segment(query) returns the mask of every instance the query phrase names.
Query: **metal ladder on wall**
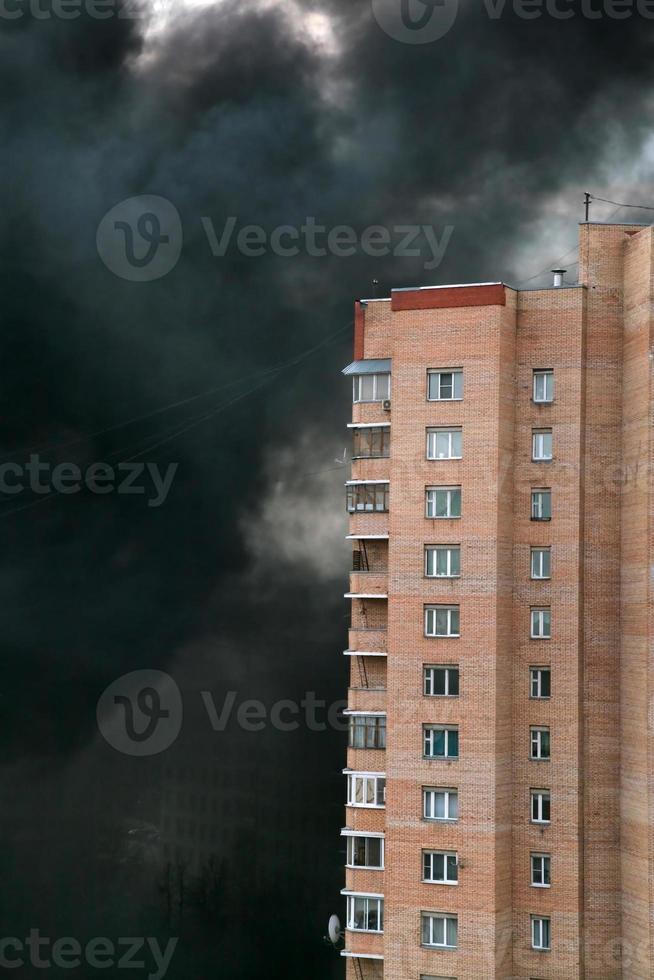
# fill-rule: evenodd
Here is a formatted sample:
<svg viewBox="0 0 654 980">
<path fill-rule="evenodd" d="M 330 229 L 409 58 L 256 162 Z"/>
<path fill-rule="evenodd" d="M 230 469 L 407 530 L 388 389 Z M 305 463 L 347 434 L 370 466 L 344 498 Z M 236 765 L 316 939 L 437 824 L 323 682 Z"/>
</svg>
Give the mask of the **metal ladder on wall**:
<svg viewBox="0 0 654 980">
<path fill-rule="evenodd" d="M 369 571 L 369 561 L 364 540 L 359 539 L 359 548 L 353 551 L 353 571 Z"/>
<path fill-rule="evenodd" d="M 369 560 L 364 539 L 358 539 L 359 549 L 353 551 L 353 571 L 369 571 Z M 357 656 L 357 662 L 361 687 L 365 688 L 369 688 L 369 681 L 364 657 Z M 366 618 L 365 602 L 362 601 L 362 610 L 364 622 Z"/>
<path fill-rule="evenodd" d="M 358 980 L 364 980 L 363 972 L 360 960 L 357 956 L 353 960 L 354 963 L 355 973 Z"/>
</svg>

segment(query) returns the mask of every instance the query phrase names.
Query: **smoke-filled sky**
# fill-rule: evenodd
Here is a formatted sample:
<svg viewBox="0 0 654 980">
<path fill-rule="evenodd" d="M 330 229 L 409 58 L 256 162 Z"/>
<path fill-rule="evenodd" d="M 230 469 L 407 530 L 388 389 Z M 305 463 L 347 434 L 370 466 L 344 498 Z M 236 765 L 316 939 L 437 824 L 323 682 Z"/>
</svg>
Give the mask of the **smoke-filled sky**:
<svg viewBox="0 0 654 980">
<path fill-rule="evenodd" d="M 349 389 L 339 372 L 351 357 L 352 300 L 401 285 L 504 279 L 532 284 L 563 255 L 572 281 L 584 190 L 616 202 L 652 203 L 653 24 L 639 16 L 587 18 L 578 4 L 558 4 L 575 16 L 525 19 L 510 5 L 462 2 L 450 31 L 430 44 L 406 44 L 382 30 L 369 0 L 252 0 L 109 7 L 110 17 L 63 19 L 47 3 L 7 1 L 0 12 L 0 101 L 1 463 L 24 467 L 31 453 L 48 465 L 141 462 L 173 478 L 159 506 L 150 476 L 137 479 L 145 493 L 0 493 L 1 588 L 0 936 L 24 936 L 34 927 L 51 936 L 180 935 L 169 978 L 338 977 L 341 961 L 320 943 L 328 913 L 340 909 L 344 743 L 341 731 L 211 731 L 199 706 L 201 690 L 271 703 L 313 692 L 330 704 L 345 694 L 346 563 L 343 485 Z M 166 798 L 182 769 L 199 792 L 214 769 L 224 777 L 215 822 L 221 829 L 219 903 L 171 916 L 156 862 L 129 844 L 137 831 L 161 840 Z M 188 719 L 176 747 L 150 759 L 125 758 L 104 743 L 95 725 L 96 702 L 107 685 L 126 672 L 150 668 L 168 671 L 182 690 Z M 179 261 L 158 279 L 134 281 L 112 271 L 97 234 L 104 216 L 126 199 L 145 195 L 169 201 L 181 221 Z M 303 243 L 297 255 L 242 254 L 235 237 L 244 226 L 300 228 L 311 224 L 386 229 L 395 243 L 397 226 L 426 226 L 417 255 L 313 254 Z M 229 218 L 236 230 L 221 254 L 212 254 Z M 594 203 L 595 221 L 616 215 L 614 205 Z M 622 209 L 619 220 L 649 220 L 647 212 Z M 430 240 L 445 246 L 437 265 Z"/>
</svg>

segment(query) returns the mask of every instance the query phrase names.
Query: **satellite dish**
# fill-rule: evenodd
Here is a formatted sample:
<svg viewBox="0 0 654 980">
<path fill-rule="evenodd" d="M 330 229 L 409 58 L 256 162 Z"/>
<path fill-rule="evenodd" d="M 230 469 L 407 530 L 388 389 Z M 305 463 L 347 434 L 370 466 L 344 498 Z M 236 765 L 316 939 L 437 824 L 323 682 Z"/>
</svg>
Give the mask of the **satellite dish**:
<svg viewBox="0 0 654 980">
<path fill-rule="evenodd" d="M 329 920 L 328 927 L 328 936 L 331 943 L 335 945 L 340 941 L 342 934 L 341 924 L 337 915 L 332 915 Z"/>
</svg>

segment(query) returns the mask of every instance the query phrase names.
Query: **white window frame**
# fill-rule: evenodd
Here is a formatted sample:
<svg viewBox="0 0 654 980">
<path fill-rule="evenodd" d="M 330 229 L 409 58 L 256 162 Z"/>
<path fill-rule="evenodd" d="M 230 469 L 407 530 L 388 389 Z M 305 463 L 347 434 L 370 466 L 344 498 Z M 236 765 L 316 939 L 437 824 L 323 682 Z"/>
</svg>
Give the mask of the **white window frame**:
<svg viewBox="0 0 654 980">
<path fill-rule="evenodd" d="M 531 941 L 532 949 L 542 951 L 551 951 L 551 920 L 549 916 L 543 916 L 531 915 Z"/>
<path fill-rule="evenodd" d="M 460 669 L 458 665 L 427 664 L 423 666 L 423 693 L 425 697 L 448 698 L 459 697 L 458 691 L 460 687 Z M 445 675 L 445 691 L 442 695 L 434 693 L 434 675 L 429 672 L 444 671 Z M 457 671 L 457 693 L 450 693 L 451 681 L 450 672 Z"/>
<path fill-rule="evenodd" d="M 551 639 L 551 607 L 532 607 L 530 610 L 530 638 L 537 640 L 546 640 Z"/>
<path fill-rule="evenodd" d="M 424 614 L 424 633 L 425 637 L 442 639 L 445 638 L 456 638 L 460 637 L 460 605 L 435 604 L 425 605 Z M 437 620 L 436 612 L 445 611 L 447 621 L 446 626 L 447 632 L 443 633 L 429 632 L 430 621 L 435 628 Z M 458 621 L 458 628 L 456 632 L 452 629 L 453 626 L 454 612 Z"/>
<path fill-rule="evenodd" d="M 551 744 L 550 731 L 549 727 L 541 726 L 532 726 L 530 729 L 530 759 L 540 761 L 549 761 L 551 756 Z M 543 754 L 545 741 L 547 744 L 548 755 Z M 546 739 L 542 736 L 547 735 Z"/>
<path fill-rule="evenodd" d="M 548 666 L 533 666 L 529 668 L 529 682 L 530 698 L 537 700 L 549 700 L 551 697 L 551 668 Z M 546 695 L 542 694 L 543 680 L 543 676 L 545 673 L 549 674 L 550 680 L 550 694 Z"/>
<path fill-rule="evenodd" d="M 532 580 L 547 580 L 551 579 L 551 548 L 548 546 L 532 546 L 530 550 L 530 571 Z"/>
<path fill-rule="evenodd" d="M 346 924 L 346 928 L 351 931 L 360 932 L 366 932 L 378 934 L 383 933 L 384 900 L 382 896 L 365 893 L 352 893 L 347 895 Z M 355 917 L 356 900 L 363 901 L 366 903 L 366 909 L 365 916 L 367 924 L 369 924 L 371 907 L 372 909 L 376 905 L 378 928 L 361 928 L 354 925 Z"/>
<path fill-rule="evenodd" d="M 551 887 L 551 857 L 550 853 L 533 852 L 530 855 L 530 881 L 532 887 L 547 889 Z M 541 881 L 535 880 L 540 877 Z M 548 880 L 545 882 L 546 876 Z"/>
<path fill-rule="evenodd" d="M 463 433 L 462 426 L 441 427 L 437 426 L 435 427 L 431 426 L 426 429 L 426 458 L 431 461 L 457 460 L 463 458 L 463 452 L 462 439 Z M 430 455 L 430 450 L 432 447 L 435 453 L 438 440 L 438 435 L 443 435 L 447 437 L 447 455 Z M 459 454 L 455 456 L 453 443 L 457 434 L 459 437 Z"/>
<path fill-rule="evenodd" d="M 552 428 L 534 428 L 532 431 L 532 461 L 539 462 L 548 462 L 553 460 L 553 432 Z M 549 455 L 545 455 L 545 436 L 549 436 Z"/>
<path fill-rule="evenodd" d="M 421 946 L 425 948 L 438 949 L 458 949 L 458 916 L 449 913 L 421 912 Z M 456 943 L 453 945 L 447 943 L 448 928 L 447 923 L 448 920 L 455 922 L 456 939 Z M 436 920 L 442 921 L 442 930 L 444 942 L 433 942 L 435 931 L 434 924 Z M 424 924 L 427 919 L 430 923 L 428 931 L 431 941 L 425 940 Z"/>
<path fill-rule="evenodd" d="M 543 789 L 530 789 L 530 822 L 539 825 L 549 825 L 551 822 L 551 794 L 549 790 Z M 543 819 L 544 805 L 545 800 L 549 800 L 550 810 L 550 819 Z M 534 816 L 535 808 L 537 816 Z M 536 802 L 536 809 L 534 805 Z"/>
<path fill-rule="evenodd" d="M 441 544 L 437 545 L 426 545 L 424 553 L 424 573 L 426 577 L 443 578 L 457 578 L 461 576 L 461 548 L 460 544 Z M 439 553 L 445 553 L 445 566 L 446 570 L 438 573 Z M 453 561 L 455 554 L 458 556 L 458 562 Z M 458 570 L 454 571 L 452 569 L 458 565 Z"/>
<path fill-rule="evenodd" d="M 360 831 L 343 830 L 342 834 L 346 839 L 346 867 L 352 869 L 358 869 L 378 871 L 383 871 L 385 868 L 385 839 L 383 833 L 379 833 Z M 366 854 L 366 860 L 368 859 L 369 841 L 374 840 L 380 842 L 380 864 L 376 865 L 367 863 L 363 864 L 354 863 L 353 859 L 354 857 L 355 839 L 363 838 L 366 842 L 364 846 Z"/>
<path fill-rule="evenodd" d="M 436 369 L 428 369 L 427 374 L 427 401 L 461 401 L 463 398 L 463 368 L 438 368 Z M 452 375 L 452 396 L 442 395 L 442 383 L 441 379 L 443 375 Z M 437 379 L 435 383 L 437 393 L 434 397 L 431 393 L 431 381 L 432 377 Z M 457 388 L 459 389 L 459 395 L 456 394 Z"/>
<path fill-rule="evenodd" d="M 348 772 L 347 795 L 347 806 L 359 808 L 374 809 L 385 809 L 386 782 L 386 773 Z M 381 796 L 383 803 L 356 802 L 356 781 L 360 779 L 362 786 L 362 799 L 367 800 L 369 796 L 368 789 L 369 784 L 372 783 L 373 789 L 371 796 L 376 801 Z M 380 783 L 384 784 L 380 787 Z"/>
<path fill-rule="evenodd" d="M 458 725 L 425 724 L 423 727 L 423 758 L 427 759 L 446 760 L 458 760 L 460 757 L 460 735 Z M 445 736 L 444 741 L 445 754 L 439 755 L 426 752 L 430 746 L 433 750 L 435 739 L 435 733 L 443 732 Z M 450 735 L 455 733 L 456 737 L 457 755 L 450 754 Z"/>
<path fill-rule="evenodd" d="M 370 403 L 379 402 L 390 399 L 390 372 L 381 372 L 372 374 L 355 374 L 353 377 L 353 403 Z M 361 379 L 373 378 L 373 398 L 361 398 Z M 380 382 L 380 378 L 389 379 L 384 382 Z M 380 388 L 385 388 L 385 391 L 380 391 Z"/>
<path fill-rule="evenodd" d="M 440 850 L 424 849 L 422 852 L 422 882 L 432 884 L 443 884 L 453 886 L 458 885 L 458 857 L 457 852 Z M 443 872 L 443 877 L 435 877 L 435 858 L 442 858 Z M 454 862 L 454 877 L 449 877 L 450 868 L 452 863 L 451 858 Z M 426 866 L 429 862 L 431 876 L 426 875 Z"/>
<path fill-rule="evenodd" d="M 425 496 L 425 517 L 432 520 L 457 520 L 461 519 L 462 502 L 462 490 L 461 486 L 432 486 L 426 487 Z M 443 515 L 436 515 L 436 502 L 438 493 L 447 493 L 447 513 Z M 453 494 L 457 492 L 459 495 L 459 514 L 452 514 L 452 508 Z M 430 514 L 430 509 L 435 512 Z"/>
<path fill-rule="evenodd" d="M 458 821 L 458 789 L 454 788 L 430 787 L 423 787 L 423 819 L 431 822 L 446 823 L 453 823 Z M 444 812 L 448 815 L 441 817 L 432 816 L 428 815 L 428 811 L 434 812 L 436 808 L 435 805 L 437 794 L 443 794 L 444 800 Z M 456 816 L 450 816 L 450 811 L 453 809 L 451 800 L 456 798 Z"/>
<path fill-rule="evenodd" d="M 552 504 L 552 490 L 548 487 L 543 487 L 541 488 L 531 488 L 531 519 L 535 521 L 547 522 L 551 520 Z M 543 505 L 542 496 L 549 495 L 550 507 L 550 514 L 548 517 L 542 516 Z M 538 503 L 538 507 L 535 506 L 535 495 L 539 495 L 540 499 Z"/>
<path fill-rule="evenodd" d="M 553 369 L 535 369 L 533 372 L 532 395 L 533 402 L 537 404 L 551 404 L 554 400 L 554 373 Z M 542 393 L 545 397 L 539 397 L 538 387 L 542 381 L 544 390 Z"/>
</svg>

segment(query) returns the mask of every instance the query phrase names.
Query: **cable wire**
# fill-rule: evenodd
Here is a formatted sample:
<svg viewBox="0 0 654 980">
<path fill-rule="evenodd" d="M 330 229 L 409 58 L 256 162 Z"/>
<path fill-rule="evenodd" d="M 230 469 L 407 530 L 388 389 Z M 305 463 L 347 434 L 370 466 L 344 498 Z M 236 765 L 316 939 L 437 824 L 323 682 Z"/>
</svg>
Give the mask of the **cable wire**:
<svg viewBox="0 0 654 980">
<path fill-rule="evenodd" d="M 126 462 L 134 459 L 146 452 L 159 447 L 199 424 L 211 418 L 260 389 L 266 384 L 276 380 L 282 372 L 301 363 L 317 352 L 330 344 L 352 326 L 352 321 L 349 322 L 316 345 L 301 352 L 284 363 L 270 369 L 266 372 L 267 376 L 241 394 L 235 396 L 206 414 L 175 424 L 173 433 L 169 430 L 162 438 L 122 461 Z M 1 516 L 5 517 L 47 502 L 61 495 L 59 491 L 54 492 L 38 499 L 4 512 Z M 135 447 L 133 443 L 131 447 L 125 447 L 121 450 L 113 451 L 109 455 L 113 456 Z M 156 439 L 158 435 L 154 434 L 148 438 Z M 146 440 L 140 440 L 136 445 L 142 444 Z"/>
<path fill-rule="evenodd" d="M 618 206 L 618 210 L 622 208 L 630 208 L 642 210 L 654 211 L 654 206 L 649 206 L 637 204 L 617 202 L 592 195 L 591 196 L 591 201 L 599 201 Z"/>
</svg>

